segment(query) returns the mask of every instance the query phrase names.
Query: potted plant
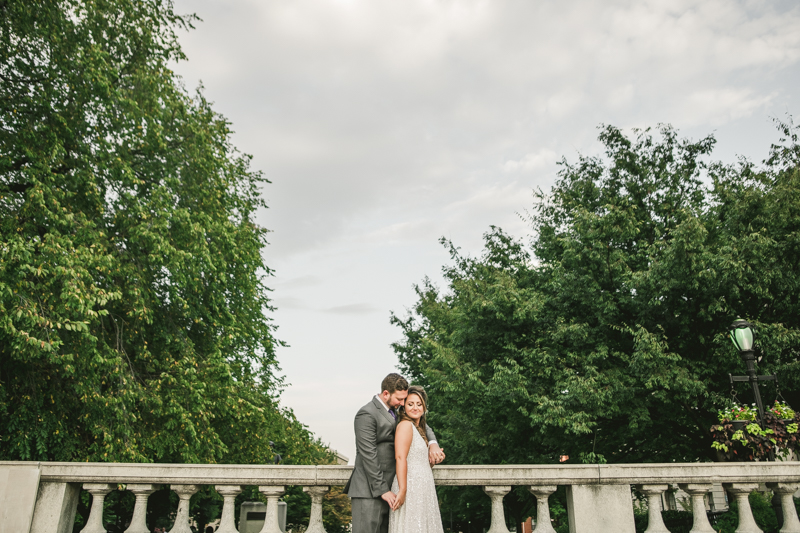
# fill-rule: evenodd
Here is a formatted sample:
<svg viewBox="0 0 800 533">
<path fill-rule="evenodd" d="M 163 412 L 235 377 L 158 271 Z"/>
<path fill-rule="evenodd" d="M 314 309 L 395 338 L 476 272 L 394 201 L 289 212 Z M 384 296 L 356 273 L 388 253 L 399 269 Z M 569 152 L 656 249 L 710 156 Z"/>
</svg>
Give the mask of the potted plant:
<svg viewBox="0 0 800 533">
<path fill-rule="evenodd" d="M 712 446 L 722 460 L 749 461 L 768 458 L 770 453 L 784 457 L 795 451 L 800 451 L 800 434 L 798 430 L 800 422 L 800 415 L 784 403 L 777 402 L 766 411 L 762 423 L 758 424 L 758 413 L 755 406 L 734 405 L 718 412 L 719 423 L 711 427 Z"/>
<path fill-rule="evenodd" d="M 768 410 L 771 412 L 779 419 L 784 420 L 793 420 L 795 417 L 795 411 L 788 406 L 785 401 L 779 402 L 776 400 L 773 406 Z"/>
<path fill-rule="evenodd" d="M 754 403 L 750 406 L 737 404 L 734 403 L 732 406 L 718 411 L 718 419 L 720 424 L 731 423 L 735 429 L 739 430 L 758 420 L 758 411 Z"/>
</svg>

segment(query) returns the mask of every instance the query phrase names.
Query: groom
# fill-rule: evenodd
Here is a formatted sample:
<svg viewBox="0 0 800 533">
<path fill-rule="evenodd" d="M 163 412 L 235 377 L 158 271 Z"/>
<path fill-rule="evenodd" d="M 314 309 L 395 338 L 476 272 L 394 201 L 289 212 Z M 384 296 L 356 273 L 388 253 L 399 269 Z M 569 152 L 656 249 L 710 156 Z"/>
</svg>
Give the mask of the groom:
<svg viewBox="0 0 800 533">
<path fill-rule="evenodd" d="M 352 533 L 388 533 L 389 507 L 394 505 L 396 496 L 390 489 L 395 476 L 396 465 L 395 460 L 394 438 L 397 421 L 397 408 L 403 405 L 408 392 L 409 383 L 399 374 L 391 373 L 382 381 L 380 394 L 375 396 L 370 402 L 359 410 L 355 418 L 356 454 L 354 470 L 343 491 L 351 497 L 352 511 Z M 426 426 L 426 432 L 429 443 L 429 459 L 432 465 L 440 463 L 444 460 L 444 453 L 440 448 L 430 427 Z"/>
</svg>

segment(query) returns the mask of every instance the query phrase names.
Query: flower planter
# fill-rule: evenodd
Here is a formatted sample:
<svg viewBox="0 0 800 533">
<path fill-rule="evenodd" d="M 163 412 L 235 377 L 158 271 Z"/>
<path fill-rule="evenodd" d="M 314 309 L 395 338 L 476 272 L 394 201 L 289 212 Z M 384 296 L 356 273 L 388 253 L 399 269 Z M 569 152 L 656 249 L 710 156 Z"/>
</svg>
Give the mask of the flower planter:
<svg viewBox="0 0 800 533">
<path fill-rule="evenodd" d="M 711 427 L 712 447 L 715 451 L 716 460 L 739 461 L 763 460 L 769 457 L 781 457 L 785 459 L 800 452 L 800 418 L 787 404 L 775 402 L 774 406 L 764 412 L 764 419 L 760 420 L 754 406 L 737 405 L 718 412 L 719 423 Z"/>
</svg>

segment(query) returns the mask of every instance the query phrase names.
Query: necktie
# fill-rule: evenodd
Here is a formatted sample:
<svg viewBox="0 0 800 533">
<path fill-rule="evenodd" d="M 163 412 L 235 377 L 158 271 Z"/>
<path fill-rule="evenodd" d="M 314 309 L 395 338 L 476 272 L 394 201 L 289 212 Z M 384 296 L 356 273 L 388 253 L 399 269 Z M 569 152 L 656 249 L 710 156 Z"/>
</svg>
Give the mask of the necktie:
<svg viewBox="0 0 800 533">
<path fill-rule="evenodd" d="M 389 412 L 394 420 L 396 420 L 397 415 L 393 409 L 390 409 Z"/>
</svg>

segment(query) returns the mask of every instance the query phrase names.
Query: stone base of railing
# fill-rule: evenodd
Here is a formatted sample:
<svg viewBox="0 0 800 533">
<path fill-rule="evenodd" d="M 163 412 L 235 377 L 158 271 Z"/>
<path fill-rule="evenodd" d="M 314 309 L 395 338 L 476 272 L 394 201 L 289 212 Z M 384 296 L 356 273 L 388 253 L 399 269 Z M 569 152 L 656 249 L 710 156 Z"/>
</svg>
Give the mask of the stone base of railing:
<svg viewBox="0 0 800 533">
<path fill-rule="evenodd" d="M 677 484 L 690 500 L 694 518 L 692 533 L 713 532 L 706 515 L 706 502 L 714 487 L 722 485 L 730 498 L 735 498 L 739 505 L 740 533 L 759 532 L 746 496 L 764 482 L 783 502 L 783 533 L 800 533 L 800 525 L 792 497 L 800 486 L 800 462 L 764 463 L 727 463 L 596 465 L 438 466 L 433 469 L 437 485 L 458 486 L 481 486 L 492 502 L 491 533 L 508 532 L 502 500 L 513 486 L 526 486 L 536 500 L 536 533 L 554 533 L 550 520 L 549 499 L 558 486 L 567 486 L 567 504 L 571 533 L 634 533 L 631 485 L 648 498 L 650 518 L 647 533 L 668 533 L 661 519 L 661 503 L 669 488 Z M 353 468 L 345 466 L 208 465 L 0 462 L 0 533 L 67 533 L 72 532 L 80 489 L 88 490 L 94 501 L 83 533 L 103 533 L 103 501 L 112 490 L 129 490 L 135 495 L 135 507 L 126 533 L 148 533 L 145 517 L 148 496 L 161 485 L 168 485 L 181 499 L 171 533 L 189 533 L 189 498 L 203 485 L 213 485 L 224 501 L 219 533 L 237 533 L 234 517 L 234 500 L 244 486 L 257 486 L 267 501 L 265 521 L 260 533 L 281 533 L 278 518 L 278 501 L 287 485 L 303 486 L 312 502 L 307 533 L 325 533 L 322 518 L 322 500 L 329 487 L 345 484 Z"/>
</svg>

